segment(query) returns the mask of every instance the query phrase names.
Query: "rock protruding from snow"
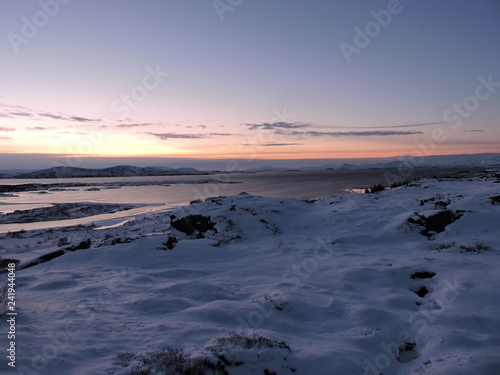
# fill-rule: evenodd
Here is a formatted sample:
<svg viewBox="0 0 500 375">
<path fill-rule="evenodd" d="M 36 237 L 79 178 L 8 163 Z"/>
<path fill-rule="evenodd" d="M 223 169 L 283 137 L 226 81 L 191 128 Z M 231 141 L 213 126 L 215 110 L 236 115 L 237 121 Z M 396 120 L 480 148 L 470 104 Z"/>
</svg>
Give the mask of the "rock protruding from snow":
<svg viewBox="0 0 500 375">
<path fill-rule="evenodd" d="M 211 222 L 210 217 L 208 217 L 201 215 L 188 215 L 177 219 L 174 215 L 170 218 L 172 219 L 171 224 L 172 227 L 188 235 L 192 234 L 196 231 L 202 233 L 206 232 L 210 230 L 214 230 L 215 223 Z"/>
<path fill-rule="evenodd" d="M 449 224 L 451 224 L 458 219 L 463 216 L 463 211 L 439 210 L 433 210 L 431 211 L 425 211 L 417 214 L 417 218 L 409 218 L 408 222 L 422 226 L 425 229 L 422 229 L 421 234 L 429 237 L 437 233 L 443 232 Z"/>
</svg>

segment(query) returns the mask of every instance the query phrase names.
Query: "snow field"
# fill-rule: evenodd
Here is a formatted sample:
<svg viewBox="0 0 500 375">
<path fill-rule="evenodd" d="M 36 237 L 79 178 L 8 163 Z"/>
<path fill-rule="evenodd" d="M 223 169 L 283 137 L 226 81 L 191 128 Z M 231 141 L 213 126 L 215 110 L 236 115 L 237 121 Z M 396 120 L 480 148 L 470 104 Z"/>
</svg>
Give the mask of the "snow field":
<svg viewBox="0 0 500 375">
<path fill-rule="evenodd" d="M 266 198 L 244 194 L 210 199 L 177 210 L 136 218 L 119 227 L 96 231 L 88 227 L 66 232 L 29 231 L 3 240 L 2 258 L 20 259 L 17 273 L 18 317 L 18 372 L 29 374 L 130 374 L 147 354 L 169 348 L 181 348 L 187 357 L 222 362 L 228 374 L 448 374 L 497 374 L 500 370 L 500 346 L 498 248 L 500 205 L 489 198 L 499 195 L 500 187 L 493 172 L 489 177 L 477 177 L 470 180 L 422 180 L 403 187 L 374 194 L 347 194 L 312 202 L 296 199 Z M 35 258 L 58 249 L 57 237 L 65 235 L 72 245 L 91 237 L 91 248 L 69 251 L 47 262 L 21 269 Z M 172 226 L 176 220 L 199 214 L 214 223 L 214 229 L 183 233 Z M 439 232 L 430 230 L 436 215 L 446 210 L 463 214 Z M 171 250 L 163 250 L 169 235 L 178 241 Z M 14 373 L 2 360 L 1 373 Z M 118 353 L 130 353 L 127 360 L 117 361 Z"/>
</svg>

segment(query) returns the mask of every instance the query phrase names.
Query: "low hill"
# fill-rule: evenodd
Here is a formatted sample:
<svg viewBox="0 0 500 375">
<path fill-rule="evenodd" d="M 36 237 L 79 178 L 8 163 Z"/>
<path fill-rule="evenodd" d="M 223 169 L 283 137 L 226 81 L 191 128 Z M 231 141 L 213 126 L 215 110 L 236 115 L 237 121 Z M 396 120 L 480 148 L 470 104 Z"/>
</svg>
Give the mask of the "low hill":
<svg viewBox="0 0 500 375">
<path fill-rule="evenodd" d="M 121 165 L 102 169 L 94 169 L 70 167 L 61 166 L 25 173 L 14 175 L 13 178 L 25 179 L 58 178 L 75 178 L 98 177 L 120 177 L 143 176 L 161 176 L 184 175 L 193 175 L 206 174 L 206 172 L 202 172 L 192 168 L 181 168 L 177 169 L 165 167 L 138 167 L 126 165 Z"/>
</svg>

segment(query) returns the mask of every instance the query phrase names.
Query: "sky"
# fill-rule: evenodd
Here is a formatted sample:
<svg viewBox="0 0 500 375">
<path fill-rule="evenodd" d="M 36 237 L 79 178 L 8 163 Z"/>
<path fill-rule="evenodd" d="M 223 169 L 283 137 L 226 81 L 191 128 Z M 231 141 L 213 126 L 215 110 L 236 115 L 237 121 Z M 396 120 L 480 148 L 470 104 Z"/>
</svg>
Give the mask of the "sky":
<svg viewBox="0 0 500 375">
<path fill-rule="evenodd" d="M 359 0 L 220 0 L 208 1 L 180 0 L 7 0 L 0 2 L 0 168 L 16 168 L 57 161 L 69 166 L 85 165 L 85 160 L 101 158 L 114 165 L 123 160 L 149 160 L 168 165 L 169 160 L 218 160 L 380 158 L 402 155 L 420 155 L 500 152 L 500 3 L 496 0 L 377 1 Z"/>
</svg>

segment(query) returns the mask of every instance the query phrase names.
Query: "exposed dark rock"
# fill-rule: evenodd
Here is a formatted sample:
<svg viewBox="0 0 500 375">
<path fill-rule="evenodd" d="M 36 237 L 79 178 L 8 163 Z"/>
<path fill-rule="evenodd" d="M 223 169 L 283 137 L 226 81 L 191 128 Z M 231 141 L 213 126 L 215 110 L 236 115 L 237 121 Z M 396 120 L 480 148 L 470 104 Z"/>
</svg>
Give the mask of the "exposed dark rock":
<svg viewBox="0 0 500 375">
<path fill-rule="evenodd" d="M 318 199 L 308 198 L 310 199 L 303 199 L 303 202 L 310 204 L 312 204 L 318 201 Z"/>
<path fill-rule="evenodd" d="M 417 358 L 418 356 L 415 350 L 416 347 L 416 343 L 412 342 L 405 342 L 403 346 L 399 347 L 399 354 L 397 358 L 396 358 L 398 362 L 402 363 L 406 363 L 411 361 Z"/>
<path fill-rule="evenodd" d="M 2 258 L 4 259 L 0 259 L 0 274 L 2 273 L 6 273 L 7 271 L 7 267 L 9 263 L 13 263 L 17 266 L 20 262 L 18 259 L 14 259 Z"/>
<path fill-rule="evenodd" d="M 36 265 L 50 261 L 56 258 L 65 254 L 65 250 L 57 250 L 59 251 L 52 252 L 44 255 L 29 263 L 25 265 L 22 269 L 26 269 L 32 267 Z"/>
<path fill-rule="evenodd" d="M 39 190 L 43 189 L 46 185 L 38 184 L 22 184 L 18 185 L 0 185 L 0 193 L 11 192 L 21 192 L 35 190 Z"/>
<path fill-rule="evenodd" d="M 424 286 L 422 286 L 415 290 L 412 291 L 417 295 L 422 298 L 424 297 L 430 292 L 428 288 Z"/>
<path fill-rule="evenodd" d="M 26 223 L 58 220 L 73 219 L 108 213 L 112 213 L 124 210 L 129 210 L 133 206 L 116 204 L 93 204 L 71 203 L 58 203 L 48 207 L 35 208 L 26 210 L 18 210 L 0 215 L 0 224 L 22 223 Z"/>
<path fill-rule="evenodd" d="M 46 262 L 56 258 L 63 255 L 65 253 L 63 250 L 60 250 L 47 254 L 44 255 L 39 258 L 40 263 Z"/>
<path fill-rule="evenodd" d="M 24 269 L 32 267 L 36 265 L 50 261 L 67 253 L 67 251 L 73 251 L 90 248 L 91 240 L 87 239 L 86 241 L 82 241 L 77 245 L 69 247 L 63 250 L 58 250 L 41 256 L 27 264 L 20 269 Z"/>
<path fill-rule="evenodd" d="M 377 185 L 373 185 L 369 188 L 365 189 L 364 193 L 367 194 L 371 193 L 375 193 L 383 191 L 387 190 L 386 189 L 382 184 L 375 184 Z"/>
<path fill-rule="evenodd" d="M 500 203 L 500 195 L 496 196 L 495 196 L 488 198 L 491 199 L 492 203 L 493 204 Z"/>
<path fill-rule="evenodd" d="M 412 279 L 426 279 L 434 277 L 437 274 L 433 272 L 423 271 L 420 271 L 413 273 L 411 276 Z"/>
<path fill-rule="evenodd" d="M 175 216 L 171 217 L 171 225 L 173 228 L 178 230 L 189 235 L 193 234 L 196 231 L 203 233 L 209 230 L 214 230 L 215 223 L 211 221 L 210 217 L 202 216 L 204 215 L 189 215 L 175 220 Z"/>
<path fill-rule="evenodd" d="M 439 212 L 432 216 L 427 217 L 425 220 L 426 231 L 433 231 L 439 233 L 445 230 L 446 226 L 452 223 L 463 215 L 460 213 L 455 213 L 449 210 L 445 210 Z"/>
<path fill-rule="evenodd" d="M 165 245 L 168 250 L 172 250 L 178 242 L 178 239 L 175 237 L 169 236 L 165 244 Z"/>
<path fill-rule="evenodd" d="M 67 247 L 65 250 L 72 251 L 80 250 L 85 249 L 89 249 L 91 244 L 91 240 L 89 239 L 88 239 L 85 241 L 80 242 L 78 245 Z"/>
<path fill-rule="evenodd" d="M 459 211 L 443 210 L 429 216 L 418 215 L 418 219 L 410 218 L 409 217 L 408 222 L 419 225 L 425 227 L 421 232 L 421 234 L 429 237 L 436 233 L 440 233 L 444 231 L 448 225 L 459 219 L 463 214 L 464 211 Z"/>
<path fill-rule="evenodd" d="M 282 233 L 281 229 L 279 227 L 272 223 L 270 223 L 264 219 L 260 219 L 259 221 L 265 225 L 266 229 L 267 229 L 273 232 L 273 234 L 278 234 Z"/>
<path fill-rule="evenodd" d="M 131 238 L 127 237 L 124 239 L 123 240 L 120 236 L 119 238 L 116 238 L 111 241 L 111 245 L 122 244 L 126 243 L 130 243 L 134 240 Z"/>
<path fill-rule="evenodd" d="M 450 204 L 449 200 L 448 202 L 444 201 L 437 201 L 436 200 L 435 205 L 436 208 L 441 207 L 445 208 Z"/>
<path fill-rule="evenodd" d="M 461 252 L 465 251 L 466 252 L 472 252 L 479 253 L 492 250 L 490 246 L 479 243 L 475 244 L 477 245 L 471 246 L 466 246 L 464 245 L 460 246 Z"/>
</svg>

